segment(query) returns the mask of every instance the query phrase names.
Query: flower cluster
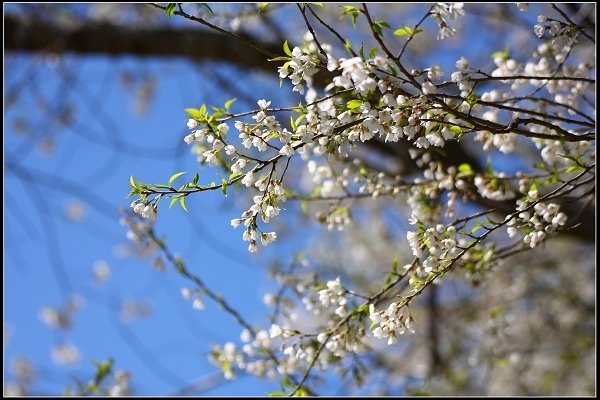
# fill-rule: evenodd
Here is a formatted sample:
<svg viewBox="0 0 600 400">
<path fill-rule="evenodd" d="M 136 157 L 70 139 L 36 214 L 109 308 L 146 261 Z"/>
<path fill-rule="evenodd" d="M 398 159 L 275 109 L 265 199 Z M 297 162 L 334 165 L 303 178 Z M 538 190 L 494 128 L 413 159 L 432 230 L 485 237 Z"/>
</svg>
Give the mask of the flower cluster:
<svg viewBox="0 0 600 400">
<path fill-rule="evenodd" d="M 330 60 L 328 67 L 331 71 L 338 64 L 342 71 L 341 76 L 337 76 L 333 78 L 334 85 L 346 89 L 352 89 L 357 91 L 362 94 L 367 94 L 370 90 L 374 90 L 377 86 L 377 81 L 370 76 L 371 66 L 358 56 L 350 59 L 340 59 L 335 63 Z"/>
<path fill-rule="evenodd" d="M 410 286 L 388 285 L 379 296 L 368 284 L 363 294 L 343 288 L 340 278 L 325 282 L 314 273 L 310 276 L 277 275 L 282 290 L 264 297 L 277 310 L 268 329 L 241 332 L 242 348 L 231 342 L 213 348 L 211 359 L 221 367 L 227 378 L 233 378 L 236 368 L 262 377 L 296 373 L 306 367 L 325 368 L 330 361 L 361 351 L 367 317 L 366 305 L 353 308 L 352 296 L 376 300 L 368 312 L 373 336 L 393 344 L 401 334 L 412 331 L 413 318 L 407 307 L 413 296 L 392 302 L 407 292 L 417 295 L 456 265 L 462 265 L 475 283 L 507 254 L 486 239 L 490 232 L 506 223 L 510 237 L 522 231 L 526 245 L 537 247 L 548 235 L 566 224 L 566 217 L 557 204 L 540 202 L 536 191 L 529 191 L 525 199 L 516 201 L 517 211 L 501 224 L 489 219 L 486 233 L 480 236 L 456 231 L 470 225 L 486 212 L 458 219 L 452 224 L 441 224 L 444 207 L 448 218 L 455 214 L 457 198 L 489 204 L 516 199 L 518 192 L 510 183 L 519 178 L 519 191 L 525 193 L 535 180 L 539 186 L 563 182 L 595 160 L 595 151 L 589 141 L 578 141 L 576 135 L 587 134 L 575 118 L 586 118 L 577 99 L 591 88 L 587 78 L 594 69 L 592 63 L 556 69 L 555 47 L 561 36 L 572 38 L 566 45 L 573 46 L 576 34 L 551 20 L 549 28 L 554 41 L 538 47 L 532 61 L 510 56 L 508 51 L 493 53 L 494 65 L 487 72 L 471 66 L 468 59 L 460 56 L 448 82 L 438 82 L 445 74 L 440 64 L 398 74 L 392 55 L 346 58 L 335 58 L 325 42 L 318 46 L 313 35 L 305 35 L 305 46 L 285 50 L 291 58 L 279 69 L 280 79 L 291 78 L 293 90 L 305 94 L 305 102 L 298 107 L 270 108 L 271 102 L 264 99 L 258 101 L 259 110 L 235 115 L 223 113 L 202 123 L 190 118 L 185 142 L 194 146 L 201 162 L 221 165 L 232 172 L 228 184 L 240 183 L 252 192 L 247 210 L 230 222 L 234 228 L 244 225 L 242 237 L 251 253 L 277 239 L 277 232 L 263 232 L 263 226 L 281 213 L 287 197 L 304 200 L 301 207 L 315 212 L 318 221 L 333 229 L 350 231 L 353 212 L 359 220 L 373 203 L 360 209 L 362 200 L 385 196 L 407 203 L 415 230 L 405 233 L 413 254 L 418 259 L 404 267 Z M 462 162 L 448 143 L 457 140 L 481 142 L 483 151 L 496 151 L 507 154 L 533 142 L 540 150 L 544 173 L 537 174 L 518 172 L 513 176 L 497 170 L 500 165 L 490 162 L 486 169 L 476 156 Z M 438 40 L 456 34 L 447 22 L 464 14 L 462 3 L 437 3 L 430 14 L 439 24 Z M 302 173 L 298 193 L 290 195 L 282 180 L 293 181 L 287 173 L 291 157 L 302 160 L 308 167 L 294 171 Z M 306 310 L 321 317 L 317 332 L 302 333 L 294 328 L 304 310 L 294 308 L 302 302 Z M 322 93 L 311 86 L 311 79 L 327 57 L 327 69 L 336 75 Z M 135 212 L 153 221 L 157 205 L 144 197 L 131 205 Z M 239 133 L 238 148 L 227 139 L 228 123 L 245 114 L 249 121 L 235 121 L 234 126 Z M 390 152 L 389 160 L 370 159 L 369 146 L 385 146 Z M 194 307 L 202 308 L 201 299 L 190 289 L 182 289 L 182 296 L 194 299 Z M 288 128 L 276 118 L 278 112 L 294 112 Z M 388 282 L 402 278 L 395 265 Z M 383 301 L 392 301 L 386 308 L 376 312 L 375 305 Z M 369 252 L 352 250 L 368 259 Z M 519 3 L 519 10 L 527 10 L 527 3 Z M 189 188 L 200 192 L 195 180 Z M 552 123 L 546 122 L 554 115 L 561 117 Z M 545 97 L 534 98 L 543 88 Z M 562 75 L 577 79 L 559 79 Z"/>
<path fill-rule="evenodd" d="M 347 313 L 346 304 L 347 306 L 347 300 L 345 295 L 345 291 L 341 284 L 339 277 L 334 280 L 326 282 L 326 287 L 318 292 L 319 300 L 323 309 L 327 309 L 335 306 L 335 314 L 343 318 Z"/>
<path fill-rule="evenodd" d="M 304 51 L 298 47 L 295 47 L 292 51 L 291 60 L 278 69 L 280 78 L 283 79 L 289 76 L 294 86 L 292 91 L 297 91 L 302 94 L 304 93 L 304 88 L 303 81 L 310 85 L 312 81 L 312 77 L 318 70 L 316 66 L 316 61 L 315 56 Z"/>
<path fill-rule="evenodd" d="M 505 200 L 512 199 L 516 196 L 511 189 L 505 182 L 506 174 L 502 172 L 498 172 L 491 177 L 484 175 L 477 174 L 473 181 L 478 193 L 484 198 L 495 200 Z"/>
<path fill-rule="evenodd" d="M 397 342 L 397 336 L 407 333 L 415 333 L 413 326 L 412 327 L 413 318 L 406 307 L 400 302 L 391 302 L 385 311 L 375 311 L 375 307 L 372 303 L 369 308 L 370 313 L 369 317 L 372 322 L 372 326 L 375 326 L 372 333 L 378 339 L 388 339 L 387 343 L 390 345 Z"/>
<path fill-rule="evenodd" d="M 151 221 L 156 221 L 156 205 L 153 203 L 149 203 L 147 204 L 138 199 L 133 201 L 130 205 L 134 212 L 142 217 Z"/>
<path fill-rule="evenodd" d="M 114 381 L 113 385 L 109 387 L 108 392 L 108 396 L 113 396 L 118 397 L 131 395 L 131 392 L 129 382 L 131 378 L 131 373 L 127 371 L 119 370 L 114 372 Z"/>
<path fill-rule="evenodd" d="M 267 355 L 273 351 L 273 342 L 268 331 L 262 329 L 253 334 L 248 329 L 244 329 L 240 336 L 242 342 L 244 343 L 239 350 L 234 342 L 228 342 L 223 345 L 213 345 L 209 358 L 212 363 L 218 365 L 223 372 L 226 379 L 235 379 L 235 368 L 242 370 L 259 377 L 265 377 L 274 378 L 277 374 L 277 365 L 273 359 Z M 277 328 L 272 328 L 273 333 L 276 333 Z"/>
<path fill-rule="evenodd" d="M 247 227 L 242 236 L 245 241 L 249 241 L 249 252 L 257 252 L 257 240 L 260 238 L 261 243 L 265 246 L 277 239 L 276 232 L 262 233 L 258 234 L 257 219 L 259 215 L 264 223 L 268 223 L 271 218 L 279 214 L 280 209 L 277 205 L 278 202 L 282 202 L 286 200 L 284 191 L 279 182 L 274 181 L 269 183 L 266 177 L 265 177 L 258 180 L 255 184 L 259 190 L 266 193 L 263 195 L 254 196 L 254 203 L 249 210 L 245 211 L 240 218 L 231 220 L 232 227 L 236 228 L 243 223 Z"/>
<path fill-rule="evenodd" d="M 200 295 L 193 290 L 189 288 L 182 288 L 181 290 L 181 294 L 184 299 L 189 300 L 187 299 L 192 299 L 192 306 L 194 309 L 201 310 L 205 308 L 204 304 Z"/>
<path fill-rule="evenodd" d="M 519 212 L 517 216 L 508 216 L 507 231 L 509 237 L 515 236 L 520 229 L 526 232 L 523 242 L 533 248 L 545 240 L 547 236 L 566 224 L 567 218 L 566 214 L 560 211 L 560 206 L 554 203 L 549 203 L 537 202 L 538 196 L 537 190 L 531 190 L 525 199 L 517 201 Z M 530 206 L 532 202 L 536 202 L 532 210 Z"/>
<path fill-rule="evenodd" d="M 428 255 L 421 265 L 416 269 L 417 275 L 424 276 L 437 271 L 442 267 L 444 267 L 461 253 L 461 249 L 458 244 L 461 244 L 456 235 L 456 228 L 452 225 L 447 227 L 441 224 L 437 224 L 435 228 L 430 228 L 426 229 L 420 228 L 417 232 L 407 231 L 407 240 L 415 257 L 420 257 L 424 254 L 424 250 L 428 249 Z"/>
<path fill-rule="evenodd" d="M 431 12 L 435 18 L 439 26 L 438 40 L 442 40 L 446 38 L 454 36 L 457 30 L 448 26 L 446 19 L 455 20 L 460 16 L 464 15 L 465 13 L 463 9 L 464 5 L 463 3 L 436 3 Z"/>
</svg>

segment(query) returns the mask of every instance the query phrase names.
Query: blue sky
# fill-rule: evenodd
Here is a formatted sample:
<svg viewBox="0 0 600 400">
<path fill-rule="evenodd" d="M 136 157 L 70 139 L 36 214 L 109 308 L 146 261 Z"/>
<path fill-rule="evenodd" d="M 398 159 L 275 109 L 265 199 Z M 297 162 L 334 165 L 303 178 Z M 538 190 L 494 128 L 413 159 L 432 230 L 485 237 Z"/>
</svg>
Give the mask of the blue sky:
<svg viewBox="0 0 600 400">
<path fill-rule="evenodd" d="M 5 171 L 5 325 L 12 333 L 3 358 L 6 366 L 15 355 L 27 356 L 44 372 L 34 387 L 42 393 L 60 393 L 68 382 L 71 373 L 83 379 L 92 372 L 91 360 L 115 357 L 117 368 L 134 372 L 133 385 L 138 394 L 166 394 L 174 392 L 195 379 L 218 371 L 207 362 L 208 344 L 239 340 L 239 326 L 207 299 L 204 311 L 193 310 L 190 302 L 181 298 L 180 289 L 189 285 L 170 270 L 160 274 L 146 261 L 118 256 L 118 248 L 127 242 L 125 228 L 119 225 L 118 207 L 128 207 L 129 176 L 148 182 L 166 181 L 173 172 L 187 171 L 190 176 L 199 169 L 182 140 L 187 131 L 184 108 L 197 105 L 216 89 L 196 76 L 188 62 L 171 60 L 166 67 L 163 60 L 92 57 L 81 59 L 66 57 L 66 63 L 78 63 L 75 86 L 65 95 L 52 69 L 41 68 L 37 79 L 39 91 L 54 99 L 60 95 L 77 109 L 77 128 L 58 131 L 53 153 L 41 155 L 32 139 L 16 135 L 12 127 L 15 119 L 23 115 L 40 129 L 40 137 L 49 124 L 37 112 L 33 99 L 21 99 L 19 107 L 7 110 L 5 122 L 5 163 L 18 162 L 20 170 L 37 172 L 42 183 L 26 184 L 9 171 Z M 243 211 L 231 194 L 225 201 L 220 191 L 188 199 L 189 216 L 178 207 L 168 210 L 167 204 L 162 204 L 156 230 L 166 236 L 171 250 L 182 255 L 192 271 L 200 275 L 214 291 L 220 293 L 254 323 L 264 324 L 262 294 L 273 286 L 265 277 L 267 252 L 251 257 L 239 232 L 232 229 L 228 222 Z M 145 69 L 157 72 L 169 68 L 171 72 L 160 78 L 148 112 L 142 119 L 132 115 L 131 96 L 118 87 L 113 71 L 116 65 L 134 70 Z M 53 330 L 40 322 L 39 313 L 44 306 L 62 306 L 68 293 L 83 296 L 85 305 L 75 314 L 73 327 L 65 333 Z M 210 391 L 205 394 L 263 394 L 271 390 L 270 384 L 245 378 Z M 63 342 L 75 343 L 81 351 L 81 362 L 72 368 L 54 365 L 50 357 L 51 346 Z M 151 306 L 153 315 L 123 324 L 116 314 L 123 299 L 143 301 Z M 139 157 L 135 154 L 119 154 L 109 146 L 97 144 L 82 137 L 86 133 L 105 143 L 117 142 L 117 151 L 124 144 L 164 154 L 162 158 Z M 84 221 L 74 222 L 65 217 L 65 209 L 72 200 L 86 202 L 92 200 L 103 207 L 98 210 L 87 202 Z M 92 266 L 101 259 L 110 265 L 112 274 L 108 282 L 101 285 L 92 280 Z M 18 56 L 10 71 L 24 70 L 32 61 L 30 56 Z M 278 247 L 278 255 L 290 258 L 300 244 Z M 201 170 L 201 183 L 218 179 L 217 171 Z M 7 71 L 5 78 L 8 86 L 20 77 Z M 66 284 L 55 276 L 61 270 L 66 271 Z M 84 186 L 85 192 L 69 190 L 72 185 Z M 213 95 L 210 100 L 216 104 L 225 100 Z M 86 104 L 91 98 L 98 99 L 90 109 Z M 257 74 L 254 81 L 265 79 Z M 140 356 L 151 352 L 152 358 Z"/>
</svg>

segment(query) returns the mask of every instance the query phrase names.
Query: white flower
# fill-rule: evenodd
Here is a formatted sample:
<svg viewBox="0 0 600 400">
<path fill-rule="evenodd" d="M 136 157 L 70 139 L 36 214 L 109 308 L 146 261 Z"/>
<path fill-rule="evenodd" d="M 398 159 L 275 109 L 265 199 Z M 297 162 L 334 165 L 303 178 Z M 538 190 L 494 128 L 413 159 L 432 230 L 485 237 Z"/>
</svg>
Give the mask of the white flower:
<svg viewBox="0 0 600 400">
<path fill-rule="evenodd" d="M 40 319 L 46 324 L 51 327 L 56 328 L 65 328 L 69 327 L 70 323 L 69 318 L 65 315 L 55 308 L 51 307 L 46 307 L 41 310 L 40 315 Z"/>
<path fill-rule="evenodd" d="M 155 218 L 156 214 L 156 212 L 153 206 L 149 204 L 144 207 L 141 213 L 141 215 L 144 219 L 145 218 L 153 220 Z"/>
<path fill-rule="evenodd" d="M 279 154 L 290 157 L 294 152 L 294 150 L 293 148 L 290 144 L 287 144 L 281 148 L 279 152 Z"/>
<path fill-rule="evenodd" d="M 262 302 L 266 305 L 272 306 L 275 305 L 276 296 L 271 293 L 266 293 L 263 297 Z"/>
<path fill-rule="evenodd" d="M 205 159 L 206 162 L 210 164 L 216 163 L 217 160 L 216 155 L 218 153 L 212 150 L 211 150 L 204 152 L 202 155 Z"/>
<path fill-rule="evenodd" d="M 455 64 L 456 67 L 461 71 L 466 71 L 469 67 L 469 62 L 465 57 L 461 57 Z M 454 82 L 454 79 L 453 80 Z"/>
<path fill-rule="evenodd" d="M 559 213 L 552 219 L 552 225 L 561 225 L 561 226 L 565 224 L 567 220 L 567 217 L 563 212 Z"/>
<path fill-rule="evenodd" d="M 257 245 L 255 241 L 253 241 L 249 244 L 248 249 L 248 251 L 253 253 L 257 252 Z"/>
<path fill-rule="evenodd" d="M 246 174 L 242 180 L 241 183 L 247 187 L 249 187 L 252 185 L 254 178 L 253 172 L 249 171 L 251 172 L 246 173 Z"/>
<path fill-rule="evenodd" d="M 443 26 L 439 31 L 437 39 L 440 40 L 442 40 L 448 37 L 453 37 L 456 31 L 456 30 L 447 26 Z"/>
<path fill-rule="evenodd" d="M 59 345 L 53 348 L 51 353 L 53 361 L 58 364 L 74 364 L 78 362 L 80 358 L 80 354 L 78 349 L 75 345 L 69 344 L 62 344 L 64 345 Z"/>
<path fill-rule="evenodd" d="M 217 129 L 224 134 L 226 134 L 228 132 L 229 128 L 227 124 L 226 123 L 222 123 L 217 126 Z"/>
<path fill-rule="evenodd" d="M 441 66 L 437 65 L 433 65 L 432 67 L 428 69 L 427 76 L 429 79 L 434 80 L 442 77 L 443 73 Z"/>
<path fill-rule="evenodd" d="M 238 159 L 231 167 L 231 171 L 234 173 L 236 173 L 240 171 L 245 167 L 247 163 L 245 159 Z"/>
<path fill-rule="evenodd" d="M 260 137 L 256 137 L 252 140 L 252 144 L 261 152 L 266 151 L 267 147 L 267 142 L 261 138 Z"/>
<path fill-rule="evenodd" d="M 195 140 L 195 136 L 194 133 L 190 133 L 192 134 L 189 134 L 184 137 L 184 141 L 186 144 L 190 144 Z"/>
<path fill-rule="evenodd" d="M 204 305 L 200 297 L 201 296 L 195 296 L 192 305 L 194 309 L 196 309 L 200 310 L 204 309 Z"/>
<path fill-rule="evenodd" d="M 325 333 L 319 333 L 317 337 L 317 341 L 320 343 L 322 343 L 326 341 L 327 339 L 327 334 Z"/>
<path fill-rule="evenodd" d="M 267 245 L 272 242 L 276 240 L 277 234 L 276 236 L 276 232 L 271 232 L 267 233 L 263 233 L 261 236 L 261 240 L 262 244 L 266 246 Z"/>
<path fill-rule="evenodd" d="M 245 343 L 248 343 L 251 339 L 251 334 L 249 330 L 247 329 L 245 329 L 241 332 L 240 337 L 241 341 Z"/>
<path fill-rule="evenodd" d="M 93 266 L 93 272 L 94 278 L 97 282 L 101 283 L 106 281 L 109 279 L 111 272 L 109 264 L 105 261 L 96 261 Z"/>
<path fill-rule="evenodd" d="M 258 123 L 262 121 L 266 118 L 266 114 L 263 111 L 259 111 L 256 115 L 251 118 L 253 119 Z"/>
<path fill-rule="evenodd" d="M 234 146 L 232 145 L 227 145 L 225 148 L 225 152 L 227 155 L 231 155 L 235 153 L 236 150 Z"/>
<path fill-rule="evenodd" d="M 279 337 L 283 332 L 282 328 L 278 325 L 276 324 L 272 324 L 269 331 L 270 338 L 273 339 Z"/>
<path fill-rule="evenodd" d="M 188 288 L 182 288 L 181 290 L 181 294 L 184 299 L 188 299 L 190 298 L 192 294 L 192 290 Z"/>
<path fill-rule="evenodd" d="M 193 119 L 189 119 L 187 123 L 187 127 L 190 129 L 192 129 L 198 126 L 198 122 L 197 121 Z"/>
<path fill-rule="evenodd" d="M 338 68 L 339 65 L 337 60 L 330 55 L 329 54 L 327 55 L 328 59 L 327 68 L 329 71 L 333 71 Z"/>
<path fill-rule="evenodd" d="M 270 101 L 266 101 L 265 99 L 259 99 L 257 103 L 262 110 L 266 110 L 268 108 L 271 103 Z"/>
<path fill-rule="evenodd" d="M 268 178 L 268 176 L 264 176 L 264 177 L 260 179 L 255 182 L 255 185 L 261 192 L 266 190 L 267 186 Z"/>
<path fill-rule="evenodd" d="M 146 205 L 144 203 L 140 203 L 136 201 L 131 204 L 134 212 L 141 215 Z"/>
<path fill-rule="evenodd" d="M 540 38 L 544 35 L 545 31 L 545 26 L 540 24 L 538 24 L 534 26 L 534 33 Z"/>
<path fill-rule="evenodd" d="M 422 90 L 423 94 L 433 94 L 437 92 L 437 87 L 433 84 L 430 82 L 424 82 L 422 86 Z"/>
</svg>

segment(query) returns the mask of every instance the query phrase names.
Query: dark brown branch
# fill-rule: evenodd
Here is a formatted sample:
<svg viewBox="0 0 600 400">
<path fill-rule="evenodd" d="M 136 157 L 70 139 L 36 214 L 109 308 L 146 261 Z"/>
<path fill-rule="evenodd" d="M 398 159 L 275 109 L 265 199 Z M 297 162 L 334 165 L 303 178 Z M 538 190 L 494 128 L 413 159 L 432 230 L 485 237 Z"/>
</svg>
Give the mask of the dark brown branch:
<svg viewBox="0 0 600 400">
<path fill-rule="evenodd" d="M 36 52 L 45 51 L 58 53 L 95 54 L 116 56 L 125 55 L 144 57 L 181 57 L 193 60 L 206 60 L 230 62 L 240 66 L 274 72 L 279 64 L 270 61 L 262 54 L 239 41 L 228 39 L 222 34 L 195 28 L 182 28 L 178 29 L 155 27 L 149 29 L 104 23 L 98 24 L 88 24 L 77 27 L 70 27 L 39 20 L 27 20 L 11 15 L 4 15 L 4 47 L 7 52 L 14 51 Z M 272 53 L 279 54 L 282 46 L 272 43 L 260 43 L 258 46 Z M 257 40 L 246 35 L 239 34 L 256 43 Z"/>
</svg>

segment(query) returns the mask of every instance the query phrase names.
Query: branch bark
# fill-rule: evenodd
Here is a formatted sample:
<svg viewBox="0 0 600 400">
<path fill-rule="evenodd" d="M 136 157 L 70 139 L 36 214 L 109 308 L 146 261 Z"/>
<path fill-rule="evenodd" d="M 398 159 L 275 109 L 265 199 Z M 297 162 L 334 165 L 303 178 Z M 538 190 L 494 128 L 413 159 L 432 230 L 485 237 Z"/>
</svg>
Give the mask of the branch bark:
<svg viewBox="0 0 600 400">
<path fill-rule="evenodd" d="M 202 29 L 190 28 L 175 29 L 158 27 L 146 29 L 104 23 L 70 27 L 51 22 L 36 20 L 28 20 L 12 15 L 5 15 L 4 19 L 5 51 L 73 53 L 89 55 L 94 54 L 114 56 L 126 55 L 144 57 L 181 57 L 193 60 L 208 60 L 229 62 L 244 67 L 273 72 L 280 64 L 267 61 L 265 56 L 238 41 L 225 39 L 224 35 Z M 264 49 L 277 54 L 281 53 L 281 46 L 273 43 L 261 42 L 252 37 L 241 34 Z"/>
</svg>

